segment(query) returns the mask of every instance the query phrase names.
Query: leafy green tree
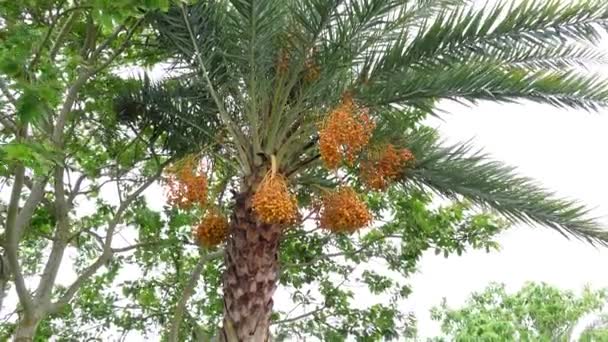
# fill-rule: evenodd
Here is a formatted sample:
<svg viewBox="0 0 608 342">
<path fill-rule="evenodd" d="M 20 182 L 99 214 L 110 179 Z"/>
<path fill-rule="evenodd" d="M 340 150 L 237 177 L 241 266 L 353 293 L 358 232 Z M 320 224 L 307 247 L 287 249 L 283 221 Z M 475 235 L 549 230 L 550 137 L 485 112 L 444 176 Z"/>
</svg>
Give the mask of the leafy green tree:
<svg viewBox="0 0 608 342">
<path fill-rule="evenodd" d="M 17 341 L 31 341 L 40 322 L 51 315 L 59 314 L 89 279 L 102 267 L 116 268 L 114 257 L 121 251 L 112 246 L 113 240 L 138 209 L 145 206 L 140 197 L 143 191 L 157 180 L 168 160 L 159 143 L 149 141 L 149 133 L 131 130 L 112 115 L 113 95 L 118 85 L 124 82 L 113 73 L 116 68 L 135 60 L 142 64 L 156 63 L 155 56 L 144 54 L 140 48 L 150 31 L 145 29 L 146 13 L 168 7 L 167 1 L 77 1 L 3 1 L 0 7 L 0 170 L 2 192 L 0 216 L 2 224 L 0 239 L 2 248 L 0 280 L 1 300 L 12 290 L 20 304 L 9 311 L 18 317 L 3 331 Z M 58 284 L 58 277 L 68 262 L 68 255 L 73 256 L 78 276 L 68 284 Z M 115 202 L 99 194 L 112 190 Z"/>
<path fill-rule="evenodd" d="M 432 310 L 433 319 L 441 322 L 444 338 L 437 338 L 434 340 L 465 341 L 570 341 L 572 330 L 583 316 L 597 311 L 605 305 L 608 294 L 606 290 L 593 291 L 587 288 L 579 296 L 569 291 L 563 291 L 544 283 L 528 283 L 516 293 L 511 294 L 507 293 L 503 284 L 492 284 L 480 293 L 474 293 L 462 308 L 456 309 L 449 308 L 444 300 L 441 306 Z M 599 329 L 590 329 L 583 334 L 581 341 L 602 341 L 607 335 Z"/>
<path fill-rule="evenodd" d="M 126 335 L 133 331 L 148 335 L 154 326 L 170 341 L 203 339 L 216 335 L 224 341 L 268 341 L 272 328 L 278 340 L 306 334 L 331 342 L 353 336 L 360 340 L 392 339 L 412 333 L 413 319 L 399 310 L 398 302 L 410 292 L 403 278 L 413 271 L 422 253 L 430 248 L 444 254 L 459 253 L 469 247 L 490 249 L 496 246 L 493 236 L 505 226 L 494 214 L 513 222 L 537 223 L 592 242 L 606 243 L 606 235 L 576 202 L 558 198 L 529 179 L 466 144 L 445 147 L 437 132 L 420 124 L 442 99 L 467 102 L 532 100 L 561 107 L 594 110 L 608 101 L 608 83 L 574 68 L 583 63 L 603 61 L 605 56 L 594 48 L 608 16 L 608 5 L 598 0 L 567 5 L 539 0 L 478 11 L 457 0 L 225 0 L 180 2 L 123 0 L 105 1 L 25 1 L 0 6 L 2 80 L 2 177 L 11 194 L 1 218 L 4 223 L 2 278 L 6 286 L 13 284 L 19 299 L 16 321 L 1 326 L 6 333 L 24 341 L 55 336 L 65 340 L 99 338 L 111 327 Z M 168 185 L 187 186 L 159 213 L 140 195 L 160 178 L 168 164 Z M 227 232 L 201 224 L 202 237 L 227 233 L 226 245 L 199 247 L 189 230 L 209 218 L 211 210 L 231 214 Z M 117 78 L 118 66 L 160 64 L 170 69 L 162 82 Z M 361 308 L 346 282 L 364 283 L 371 294 L 386 295 L 373 305 Z M 64 255 L 73 254 L 77 278 L 66 286 L 56 283 Z M 285 308 L 273 309 L 273 294 L 281 283 L 302 313 Z M 454 201 L 441 209 L 431 205 L 433 193 Z M 128 245 L 118 245 L 115 236 L 122 232 L 132 235 Z M 380 259 L 387 272 L 369 265 Z M 200 160 L 205 172 L 188 168 Z M 345 235 L 371 223 L 372 228 Z"/>
</svg>

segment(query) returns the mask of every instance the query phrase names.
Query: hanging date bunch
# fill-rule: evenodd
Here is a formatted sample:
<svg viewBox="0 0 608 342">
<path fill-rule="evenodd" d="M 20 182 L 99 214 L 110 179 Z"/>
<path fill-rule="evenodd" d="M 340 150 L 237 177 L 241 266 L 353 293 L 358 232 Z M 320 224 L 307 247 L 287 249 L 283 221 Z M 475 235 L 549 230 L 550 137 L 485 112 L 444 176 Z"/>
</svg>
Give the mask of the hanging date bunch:
<svg viewBox="0 0 608 342">
<path fill-rule="evenodd" d="M 345 160 L 347 164 L 352 165 L 358 155 L 365 147 L 368 143 L 375 125 L 364 109 L 359 108 L 354 102 L 350 93 L 346 93 L 343 97 L 341 102 L 337 107 L 332 110 L 321 125 L 319 132 L 319 145 L 321 157 L 326 167 L 333 170 L 338 168 L 341 161 Z"/>
<path fill-rule="evenodd" d="M 197 243 L 202 246 L 209 248 L 214 247 L 224 242 L 228 235 L 229 229 L 228 219 L 216 209 L 210 209 L 200 222 L 193 230 L 193 235 Z"/>
<path fill-rule="evenodd" d="M 193 156 L 189 156 L 174 164 L 168 168 L 167 173 L 166 182 L 168 198 L 168 203 L 173 206 L 183 209 L 190 209 L 196 206 L 203 207 L 207 200 L 208 187 L 206 174 L 202 169 L 199 159 Z"/>
<path fill-rule="evenodd" d="M 398 148 L 391 144 L 386 144 L 375 150 L 368 153 L 368 160 L 361 164 L 361 179 L 366 186 L 371 189 L 380 191 L 385 189 L 403 173 L 404 169 L 414 161 L 414 156 L 410 150 L 406 148 Z"/>
<path fill-rule="evenodd" d="M 287 181 L 283 175 L 277 173 L 275 163 L 273 157 L 273 167 L 265 176 L 255 193 L 252 200 L 252 206 L 255 213 L 262 222 L 269 224 L 290 224 L 295 222 L 298 216 L 298 210 L 296 198 L 289 191 Z"/>
<path fill-rule="evenodd" d="M 329 230 L 335 233 L 352 233 L 370 224 L 372 220 L 372 216 L 365 203 L 360 199 L 358 195 L 351 187 L 343 186 L 325 194 L 323 197 L 319 217 L 319 223 L 321 227 Z"/>
</svg>

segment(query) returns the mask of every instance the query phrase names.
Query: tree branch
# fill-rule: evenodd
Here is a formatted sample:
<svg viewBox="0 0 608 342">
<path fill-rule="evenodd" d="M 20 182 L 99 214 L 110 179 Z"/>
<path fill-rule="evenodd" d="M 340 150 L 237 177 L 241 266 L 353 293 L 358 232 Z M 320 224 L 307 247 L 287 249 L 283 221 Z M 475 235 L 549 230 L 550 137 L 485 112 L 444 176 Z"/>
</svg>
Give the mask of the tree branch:
<svg viewBox="0 0 608 342">
<path fill-rule="evenodd" d="M 77 196 L 79 192 L 82 185 L 82 183 L 86 178 L 86 176 L 83 172 L 77 179 L 73 187 L 71 188 L 69 196 L 67 200 L 69 206 L 73 208 L 73 202 Z"/>
<path fill-rule="evenodd" d="M 43 50 L 45 46 L 50 39 L 52 33 L 59 22 L 61 16 L 68 12 L 64 11 L 57 14 L 54 19 L 51 23 L 47 31 L 45 36 L 42 41 L 38 46 L 30 63 L 28 69 L 31 71 L 36 65 L 39 61 Z M 74 20 L 76 12 L 73 12 L 68 19 L 64 25 L 61 29 L 59 34 L 58 39 L 51 49 L 52 52 L 55 49 L 58 41 L 60 41 L 65 34 L 67 29 L 68 23 Z M 51 51 L 51 61 L 52 61 L 54 55 Z M 64 5 L 62 4 L 59 9 Z"/>
<path fill-rule="evenodd" d="M 192 295 L 195 287 L 206 263 L 222 256 L 224 252 L 222 249 L 214 252 L 203 255 L 192 272 L 190 279 L 182 291 L 182 295 L 175 308 L 168 339 L 169 342 L 178 342 L 179 334 L 179 330 L 185 310 L 188 301 Z"/>
<path fill-rule="evenodd" d="M 66 200 L 64 184 L 64 167 L 57 165 L 54 170 L 54 195 L 56 226 L 52 247 L 43 272 L 40 279 L 36 292 L 36 305 L 46 307 L 49 303 L 56 278 L 68 241 L 69 237 L 70 224 L 68 215 L 69 211 L 69 206 Z"/>
<path fill-rule="evenodd" d="M 63 143 L 64 128 L 69 114 L 72 110 L 73 105 L 77 98 L 79 90 L 86 83 L 88 79 L 92 74 L 88 69 L 81 70 L 76 79 L 70 87 L 66 96 L 64 103 L 58 116 L 56 120 L 52 135 L 53 143 L 59 147 L 62 147 Z"/>
<path fill-rule="evenodd" d="M 283 320 L 271 322 L 271 326 L 272 325 L 284 324 L 294 322 L 313 315 L 322 311 L 327 308 L 325 304 L 323 306 L 311 311 L 292 318 L 285 319 Z"/>
<path fill-rule="evenodd" d="M 53 132 L 53 142 L 59 146 L 61 146 L 64 132 L 64 128 L 68 115 L 71 111 L 80 89 L 87 81 L 92 76 L 104 69 L 119 55 L 123 52 L 136 30 L 143 21 L 143 18 L 140 18 L 129 31 L 125 40 L 115 53 L 99 66 L 93 70 L 86 68 L 81 71 L 76 79 L 69 89 L 64 104 L 58 117 Z M 97 58 L 103 49 L 113 41 L 118 35 L 124 26 L 122 24 L 105 42 L 101 44 L 93 54 L 90 60 L 93 60 Z"/>
<path fill-rule="evenodd" d="M 105 49 L 113 42 L 124 29 L 126 24 L 122 23 L 112 32 L 108 38 L 103 42 L 95 49 L 91 55 L 91 60 L 93 60 L 99 57 L 103 51 Z"/>
<path fill-rule="evenodd" d="M 130 251 L 138 248 L 151 246 L 166 245 L 171 245 L 169 244 L 180 242 L 178 243 L 183 243 L 183 241 L 172 239 L 174 240 L 166 239 L 162 240 L 146 242 L 137 243 L 129 246 L 118 248 L 113 248 L 112 251 L 114 253 L 121 253 Z"/>
<path fill-rule="evenodd" d="M 353 251 L 337 252 L 338 253 L 323 254 L 316 257 L 307 262 L 299 263 L 291 263 L 283 265 L 284 268 L 299 268 L 313 265 L 318 262 L 324 260 L 336 257 L 343 256 L 353 256 L 360 253 L 369 248 L 375 243 L 379 241 L 384 239 L 393 237 L 393 236 L 385 234 L 364 244 L 359 248 Z"/>
<path fill-rule="evenodd" d="M 31 220 L 33 213 L 37 207 L 44 198 L 44 189 L 47 183 L 47 179 L 45 178 L 33 184 L 30 190 L 30 194 L 20 211 L 17 217 L 15 224 L 15 229 L 17 236 L 18 241 L 20 241 L 24 230 Z"/>
<path fill-rule="evenodd" d="M 68 238 L 68 242 L 69 242 L 78 237 L 80 234 L 85 233 L 92 236 L 99 244 L 100 249 L 103 249 L 104 245 L 104 239 L 98 234 L 89 229 L 86 230 L 82 230 L 77 232 L 70 236 L 69 240 Z"/>
<path fill-rule="evenodd" d="M 196 342 L 207 342 L 212 340 L 203 330 L 200 325 L 197 321 L 192 315 L 187 312 L 186 311 L 186 316 L 187 314 L 189 320 L 190 320 L 194 330 L 193 333 Z"/>
<path fill-rule="evenodd" d="M 11 272 L 10 271 L 10 266 L 7 259 L 4 255 L 0 254 L 0 312 L 3 308 L 3 303 L 6 295 L 6 291 L 8 290 L 7 286 L 10 279 Z"/>
<path fill-rule="evenodd" d="M 50 61 L 53 61 L 61 46 L 62 42 L 67 35 L 71 28 L 74 21 L 79 13 L 77 11 L 73 11 L 64 24 L 60 30 L 57 38 L 53 44 L 50 50 Z"/>
<path fill-rule="evenodd" d="M 69 231 L 70 227 L 68 214 L 70 209 L 65 193 L 64 182 L 64 166 L 57 165 L 54 169 L 55 214 L 57 222 L 52 248 L 37 288 L 36 297 L 37 305 L 41 305 L 47 308 L 50 304 L 50 299 L 62 258 L 69 239 Z M 77 77 L 68 90 L 67 94 L 60 112 L 53 127 L 52 138 L 53 143 L 57 148 L 61 149 L 64 143 L 65 127 L 66 122 L 69 115 L 72 111 L 73 106 L 76 101 L 81 87 L 85 85 L 87 81 L 92 74 L 89 69 L 85 68 L 79 72 Z"/>
<path fill-rule="evenodd" d="M 141 24 L 145 18 L 142 17 L 137 20 L 127 33 L 125 40 L 115 52 L 104 62 L 90 74 L 94 75 L 101 71 L 111 64 L 127 47 L 132 37 L 138 28 Z M 111 38 L 116 39 L 116 35 Z"/>
<path fill-rule="evenodd" d="M 9 129 L 12 133 L 16 134 L 18 133 L 18 129 L 16 123 L 10 118 L 3 115 L 1 116 L 0 117 L 0 124 Z M 10 91 L 6 85 L 6 83 L 0 77 L 0 89 L 5 97 L 8 99 L 9 103 L 11 103 L 16 109 L 16 100 L 10 92 Z"/>
<path fill-rule="evenodd" d="M 111 246 L 115 229 L 121 220 L 124 213 L 131 204 L 136 198 L 160 177 L 165 166 L 172 162 L 174 158 L 170 158 L 162 164 L 156 174 L 152 176 L 125 199 L 116 212 L 113 219 L 108 223 L 108 228 L 104 242 L 102 254 L 90 265 L 82 271 L 75 281 L 69 286 L 64 294 L 54 303 L 50 305 L 49 311 L 52 313 L 56 312 L 70 301 L 85 281 L 93 275 L 98 269 L 109 261 L 113 257 L 114 253 Z"/>
<path fill-rule="evenodd" d="M 5 252 L 12 272 L 14 276 L 14 280 L 17 293 L 20 302 L 24 309 L 28 313 L 32 313 L 34 309 L 32 298 L 25 284 L 18 257 L 19 235 L 16 228 L 16 224 L 19 208 L 20 197 L 23 186 L 25 174 L 25 168 L 21 165 L 17 165 L 15 172 L 15 177 L 11 194 L 6 222 L 6 237 Z"/>
</svg>

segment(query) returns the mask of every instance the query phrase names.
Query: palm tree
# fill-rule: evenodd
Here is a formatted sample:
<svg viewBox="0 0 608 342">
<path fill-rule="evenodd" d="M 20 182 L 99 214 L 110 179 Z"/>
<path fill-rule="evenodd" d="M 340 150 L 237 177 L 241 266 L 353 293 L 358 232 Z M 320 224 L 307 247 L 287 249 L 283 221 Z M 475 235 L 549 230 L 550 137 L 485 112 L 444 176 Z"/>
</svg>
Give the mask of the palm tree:
<svg viewBox="0 0 608 342">
<path fill-rule="evenodd" d="M 187 5 L 180 3 L 153 18 L 160 45 L 176 67 L 161 84 L 149 84 L 139 93 L 143 114 L 176 123 L 166 130 L 188 127 L 192 139 L 180 142 L 204 157 L 214 168 L 208 185 L 221 184 L 233 191 L 229 229 L 225 246 L 224 315 L 220 338 L 226 341 L 269 341 L 273 294 L 277 288 L 279 244 L 285 231 L 302 222 L 298 212 L 317 213 L 322 226 L 337 233 L 351 232 L 368 224 L 371 217 L 360 197 L 365 192 L 385 190 L 388 186 L 405 190 L 413 187 L 449 198 L 465 198 L 482 208 L 489 208 L 513 222 L 539 224 L 592 243 L 606 244 L 608 234 L 599 228 L 584 206 L 558 197 L 467 143 L 453 146 L 444 145 L 437 132 L 420 124 L 427 115 L 442 115 L 435 110 L 438 101 L 449 100 L 472 104 L 482 100 L 502 102 L 533 101 L 560 107 L 593 111 L 608 104 L 608 82 L 582 71 L 579 65 L 606 62 L 606 56 L 595 47 L 608 23 L 608 4 L 603 0 L 588 0 L 567 4 L 552 0 L 522 1 L 515 5 L 501 4 L 479 10 L 460 0 L 209 0 Z M 222 221 L 215 220 L 214 226 L 221 227 Z"/>
</svg>

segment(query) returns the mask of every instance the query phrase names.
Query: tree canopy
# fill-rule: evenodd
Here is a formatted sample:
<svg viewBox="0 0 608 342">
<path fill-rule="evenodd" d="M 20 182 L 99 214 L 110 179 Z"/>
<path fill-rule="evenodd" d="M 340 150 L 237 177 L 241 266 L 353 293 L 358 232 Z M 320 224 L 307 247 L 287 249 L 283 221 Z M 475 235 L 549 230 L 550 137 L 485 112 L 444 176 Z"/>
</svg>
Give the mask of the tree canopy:
<svg viewBox="0 0 608 342">
<path fill-rule="evenodd" d="M 587 288 L 580 294 L 562 290 L 544 283 L 529 283 L 514 293 L 508 293 L 504 284 L 491 284 L 481 292 L 472 294 L 464 306 L 457 309 L 450 308 L 445 301 L 440 306 L 433 309 L 432 315 L 434 319 L 440 322 L 445 337 L 434 339 L 438 341 L 446 340 L 453 341 L 514 341 L 518 340 L 531 341 L 570 341 L 574 330 L 584 316 L 588 314 L 598 313 L 605 306 L 608 293 L 604 290 L 592 290 Z M 580 336 L 580 341 L 602 341 L 608 338 L 604 329 L 592 327 Z"/>
</svg>

